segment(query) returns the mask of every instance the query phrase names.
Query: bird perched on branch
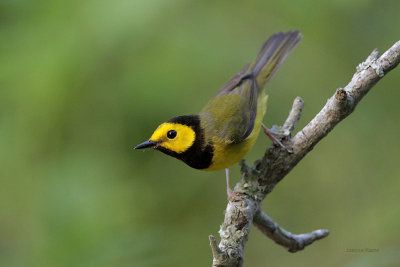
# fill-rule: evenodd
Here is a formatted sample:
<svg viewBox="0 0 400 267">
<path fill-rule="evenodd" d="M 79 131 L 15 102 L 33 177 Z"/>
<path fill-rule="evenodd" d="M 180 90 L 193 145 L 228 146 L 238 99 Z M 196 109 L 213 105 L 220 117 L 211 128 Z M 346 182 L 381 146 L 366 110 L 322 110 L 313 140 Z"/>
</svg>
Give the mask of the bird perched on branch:
<svg viewBox="0 0 400 267">
<path fill-rule="evenodd" d="M 283 146 L 275 136 L 276 134 L 264 126 L 262 122 L 267 106 L 267 96 L 264 91 L 265 86 L 301 39 L 300 31 L 290 31 L 286 33 L 281 32 L 273 35 L 263 44 L 253 64 L 247 64 L 230 80 L 222 87 L 201 111 L 195 115 L 187 115 L 174 117 L 158 126 L 152 135 L 150 139 L 138 145 L 135 149 L 153 148 L 173 157 L 181 160 L 191 167 L 200 170 L 211 171 L 226 169 L 227 191 L 229 199 L 232 193 L 229 184 L 229 167 L 245 157 L 254 144 L 261 129 L 278 145 Z"/>
</svg>

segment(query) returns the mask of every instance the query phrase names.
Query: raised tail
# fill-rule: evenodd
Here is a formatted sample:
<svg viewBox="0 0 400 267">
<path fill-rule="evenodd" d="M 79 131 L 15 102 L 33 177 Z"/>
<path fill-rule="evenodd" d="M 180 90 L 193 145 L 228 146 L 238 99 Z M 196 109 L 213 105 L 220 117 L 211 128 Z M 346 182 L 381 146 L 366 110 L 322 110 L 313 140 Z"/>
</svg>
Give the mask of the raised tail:
<svg viewBox="0 0 400 267">
<path fill-rule="evenodd" d="M 302 38 L 301 33 L 297 30 L 295 31 L 290 31 L 286 33 L 280 32 L 273 35 L 268 39 L 265 42 L 261 48 L 253 65 L 250 69 L 250 72 L 253 77 L 255 77 L 257 82 L 259 91 L 263 90 L 268 81 L 270 80 L 287 57 L 292 51 L 296 46 Z"/>
</svg>

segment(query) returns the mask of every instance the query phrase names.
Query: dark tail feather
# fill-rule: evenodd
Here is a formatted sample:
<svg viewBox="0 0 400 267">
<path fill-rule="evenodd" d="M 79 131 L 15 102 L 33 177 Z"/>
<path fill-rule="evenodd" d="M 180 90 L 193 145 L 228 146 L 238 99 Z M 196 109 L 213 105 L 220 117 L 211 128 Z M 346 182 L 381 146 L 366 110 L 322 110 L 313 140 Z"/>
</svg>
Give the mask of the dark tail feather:
<svg viewBox="0 0 400 267">
<path fill-rule="evenodd" d="M 286 33 L 280 32 L 273 35 L 267 40 L 265 42 L 261 48 L 258 54 L 254 64 L 251 68 L 252 76 L 256 78 L 258 85 L 259 90 L 263 90 L 266 84 L 273 76 L 284 61 L 287 57 L 292 51 L 302 38 L 301 33 L 297 30 L 295 31 L 290 31 Z"/>
</svg>

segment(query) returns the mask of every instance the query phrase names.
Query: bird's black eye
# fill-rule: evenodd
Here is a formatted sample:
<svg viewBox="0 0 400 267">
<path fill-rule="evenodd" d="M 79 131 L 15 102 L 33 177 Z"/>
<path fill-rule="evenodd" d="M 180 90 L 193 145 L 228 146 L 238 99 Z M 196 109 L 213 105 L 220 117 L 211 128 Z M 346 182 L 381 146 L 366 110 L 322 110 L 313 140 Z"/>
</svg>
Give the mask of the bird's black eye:
<svg viewBox="0 0 400 267">
<path fill-rule="evenodd" d="M 176 137 L 177 133 L 175 130 L 170 130 L 169 132 L 168 130 L 167 137 L 170 139 L 174 139 Z"/>
</svg>

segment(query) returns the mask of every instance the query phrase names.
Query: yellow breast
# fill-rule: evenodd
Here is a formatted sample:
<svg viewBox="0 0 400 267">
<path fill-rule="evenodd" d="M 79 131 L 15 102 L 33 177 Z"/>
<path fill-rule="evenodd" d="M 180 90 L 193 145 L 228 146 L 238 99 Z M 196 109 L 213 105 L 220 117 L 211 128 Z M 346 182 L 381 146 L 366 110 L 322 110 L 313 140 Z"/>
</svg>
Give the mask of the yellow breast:
<svg viewBox="0 0 400 267">
<path fill-rule="evenodd" d="M 243 142 L 235 144 L 229 144 L 221 142 L 221 140 L 216 138 L 212 138 L 214 146 L 214 154 L 212 160 L 212 164 L 206 169 L 201 169 L 207 171 L 213 171 L 227 168 L 232 165 L 244 158 L 253 146 L 259 134 L 261 127 L 262 121 L 266 111 L 267 105 L 267 96 L 263 94 L 259 98 L 257 105 L 257 114 L 253 130 L 251 133 Z"/>
</svg>

